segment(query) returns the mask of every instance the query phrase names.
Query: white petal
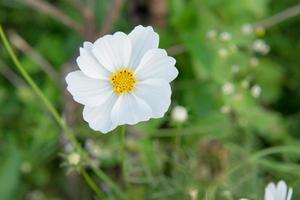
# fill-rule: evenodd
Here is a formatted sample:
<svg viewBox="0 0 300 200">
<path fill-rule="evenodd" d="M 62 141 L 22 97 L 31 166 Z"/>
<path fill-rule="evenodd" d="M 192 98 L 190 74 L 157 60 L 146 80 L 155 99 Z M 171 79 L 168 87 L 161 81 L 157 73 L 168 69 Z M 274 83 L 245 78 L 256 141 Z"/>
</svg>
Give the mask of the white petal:
<svg viewBox="0 0 300 200">
<path fill-rule="evenodd" d="M 98 62 L 91 51 L 93 44 L 89 42 L 84 42 L 83 47 L 82 49 L 80 46 L 80 55 L 76 60 L 79 67 L 83 72 L 86 75 L 92 78 L 103 79 L 108 79 L 110 73 Z"/>
<path fill-rule="evenodd" d="M 69 73 L 66 78 L 66 81 L 68 85 L 67 88 L 68 90 L 72 95 L 75 101 L 88 106 L 96 106 L 100 105 L 104 102 L 113 94 L 113 90 L 112 86 L 109 82 L 105 80 L 95 79 L 88 77 L 80 71 L 75 71 Z"/>
<path fill-rule="evenodd" d="M 276 200 L 274 195 L 276 194 L 276 187 L 274 183 L 269 183 L 265 189 L 265 196 L 264 200 Z"/>
<path fill-rule="evenodd" d="M 111 115 L 111 111 L 117 99 L 118 98 L 116 94 L 114 94 L 105 102 L 101 105 L 97 107 L 93 107 L 85 106 L 83 112 L 83 116 L 84 120 L 88 122 L 90 127 L 91 128 L 96 131 L 101 131 L 102 133 L 106 133 L 114 129 L 117 125 L 112 123 L 110 115 Z"/>
<path fill-rule="evenodd" d="M 132 69 L 136 69 L 140 62 L 144 54 L 149 50 L 154 48 L 158 48 L 159 42 L 159 35 L 155 32 L 151 26 L 145 27 L 144 27 L 140 25 L 136 27 L 135 27 L 129 35 L 128 35 L 131 41 L 132 45 L 132 53 L 130 61 L 129 66 Z"/>
<path fill-rule="evenodd" d="M 95 42 L 92 48 L 92 51 L 94 55 L 98 60 L 105 68 L 111 72 L 114 72 L 121 68 L 128 67 L 129 60 L 131 55 L 131 50 L 132 48 L 131 43 L 129 37 L 125 34 L 121 32 L 116 32 L 115 34 L 111 35 L 107 35 L 100 38 Z"/>
<path fill-rule="evenodd" d="M 146 53 L 142 59 L 140 64 L 136 70 L 136 75 L 138 79 L 139 80 L 143 80 L 155 78 L 159 78 L 164 79 L 169 82 L 173 80 L 177 77 L 178 73 L 178 71 L 175 66 L 176 61 L 174 58 L 167 56 L 167 54 L 165 50 L 161 49 L 151 49 Z"/>
<path fill-rule="evenodd" d="M 124 94 L 120 96 L 119 97 L 112 110 L 111 117 L 111 118 L 113 122 L 119 125 L 128 124 L 132 125 L 137 123 L 141 121 L 144 121 L 149 120 L 150 117 L 152 112 L 150 107 L 145 101 L 140 98 L 136 97 L 134 94 L 130 93 L 128 94 Z"/>
<path fill-rule="evenodd" d="M 293 191 L 293 189 L 291 187 L 288 192 L 287 199 L 285 200 L 291 200 L 292 195 Z"/>
<path fill-rule="evenodd" d="M 287 188 L 287 186 L 285 182 L 284 181 L 280 181 L 277 185 L 277 187 L 276 196 L 278 200 L 286 200 Z"/>
<path fill-rule="evenodd" d="M 168 82 L 162 79 L 148 79 L 146 80 L 138 83 L 136 86 L 134 93 L 139 97 L 146 101 L 147 104 L 149 104 L 152 110 L 152 118 L 158 118 L 163 117 L 163 116 L 168 109 L 170 105 L 171 101 L 171 90 L 170 86 Z"/>
</svg>

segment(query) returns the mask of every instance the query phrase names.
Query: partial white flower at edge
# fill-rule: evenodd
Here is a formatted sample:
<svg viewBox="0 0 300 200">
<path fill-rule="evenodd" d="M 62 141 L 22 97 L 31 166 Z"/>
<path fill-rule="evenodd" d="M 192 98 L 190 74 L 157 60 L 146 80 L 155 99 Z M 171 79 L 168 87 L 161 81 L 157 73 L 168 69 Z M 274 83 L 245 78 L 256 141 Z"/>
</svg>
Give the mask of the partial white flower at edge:
<svg viewBox="0 0 300 200">
<path fill-rule="evenodd" d="M 265 189 L 265 193 L 264 200 L 291 200 L 293 190 L 291 189 L 293 188 L 288 188 L 287 184 L 285 182 L 281 180 L 281 182 L 280 180 L 276 186 L 273 182 L 272 182 L 267 185 Z"/>
<path fill-rule="evenodd" d="M 66 76 L 67 88 L 77 102 L 84 105 L 83 114 L 84 120 L 88 122 L 90 127 L 94 130 L 106 133 L 114 129 L 120 125 L 128 124 L 132 125 L 142 121 L 146 121 L 152 118 L 162 118 L 169 107 L 171 102 L 171 93 L 170 82 L 177 77 L 178 71 L 175 66 L 176 60 L 168 55 L 165 50 L 158 48 L 159 42 L 159 35 L 150 27 L 137 26 L 129 35 L 122 32 L 117 32 L 112 35 L 106 35 L 98 39 L 93 43 L 85 41 L 80 49 L 80 54 L 76 61 L 81 70 L 73 71 Z"/>
</svg>

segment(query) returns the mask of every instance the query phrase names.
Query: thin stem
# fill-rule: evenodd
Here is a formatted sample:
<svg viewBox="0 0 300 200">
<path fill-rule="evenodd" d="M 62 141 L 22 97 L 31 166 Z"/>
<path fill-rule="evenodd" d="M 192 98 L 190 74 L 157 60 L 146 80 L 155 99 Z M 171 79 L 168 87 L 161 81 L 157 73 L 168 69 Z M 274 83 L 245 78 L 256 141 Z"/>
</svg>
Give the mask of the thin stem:
<svg viewBox="0 0 300 200">
<path fill-rule="evenodd" d="M 126 197 L 121 191 L 117 185 L 107 176 L 100 169 L 93 167 L 91 163 L 92 163 L 80 145 L 75 136 L 72 130 L 68 127 L 63 119 L 62 119 L 57 111 L 33 80 L 19 61 L 10 44 L 8 41 L 7 37 L 6 37 L 1 25 L 0 26 L 0 37 L 3 42 L 5 47 L 13 61 L 23 77 L 27 82 L 28 83 L 35 93 L 42 101 L 45 105 L 48 110 L 55 120 L 63 130 L 64 130 L 71 142 L 79 153 L 85 158 L 88 163 L 92 168 L 93 172 L 97 175 L 101 174 L 103 176 L 98 176 L 106 183 L 111 186 L 111 187 L 122 199 L 126 199 Z"/>
<path fill-rule="evenodd" d="M 255 24 L 253 25 L 256 26 L 262 26 L 266 28 L 269 28 L 286 20 L 296 16 L 300 14 L 300 4 L 296 4 L 298 5 L 289 8 L 277 14 Z"/>
<path fill-rule="evenodd" d="M 99 198 L 99 199 L 103 199 L 103 200 L 107 199 L 102 191 L 100 190 L 99 189 L 95 183 L 91 178 L 88 173 L 84 170 L 81 171 L 82 175 L 84 178 L 86 182 L 89 186 L 95 193 Z"/>
<path fill-rule="evenodd" d="M 4 44 L 4 45 L 12 59 L 14 63 L 26 81 L 30 86 L 36 94 L 42 101 L 55 120 L 65 131 L 72 143 L 77 147 L 79 146 L 78 142 L 74 136 L 70 131 L 70 130 L 66 125 L 64 121 L 60 116 L 57 111 L 40 89 L 26 71 L 22 65 L 17 58 L 17 57 L 8 41 L 7 37 L 5 35 L 1 25 L 0 26 L 0 36 Z"/>
<path fill-rule="evenodd" d="M 97 177 L 98 177 L 106 183 L 119 197 L 121 199 L 126 200 L 128 199 L 126 195 L 112 180 L 102 171 L 95 167 L 94 166 L 91 162 L 89 165 L 90 165 L 93 171 Z"/>
<path fill-rule="evenodd" d="M 181 136 L 180 131 L 181 133 L 182 126 L 183 125 L 179 124 L 175 131 L 174 146 L 175 144 L 175 151 L 177 155 L 177 159 L 179 157 L 181 146 L 181 138 L 182 140 Z"/>
<path fill-rule="evenodd" d="M 127 166 L 127 157 L 126 140 L 126 128 L 124 124 L 123 127 L 122 125 L 120 129 L 121 141 L 121 146 L 122 144 L 121 151 L 122 151 L 121 154 L 122 169 L 122 173 L 126 189 L 127 187 L 128 189 L 128 183 Z"/>
</svg>

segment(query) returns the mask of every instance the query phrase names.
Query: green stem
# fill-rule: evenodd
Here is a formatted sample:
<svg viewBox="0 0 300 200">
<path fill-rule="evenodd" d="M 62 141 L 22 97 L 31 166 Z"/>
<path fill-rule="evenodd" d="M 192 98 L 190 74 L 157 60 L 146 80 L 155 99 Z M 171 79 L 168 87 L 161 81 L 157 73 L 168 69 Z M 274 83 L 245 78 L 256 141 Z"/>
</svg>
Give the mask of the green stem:
<svg viewBox="0 0 300 200">
<path fill-rule="evenodd" d="M 181 134 L 180 134 L 182 129 L 182 125 L 178 125 L 178 126 L 175 131 L 175 136 L 174 140 L 176 159 L 179 158 L 181 147 L 181 143 L 182 137 L 181 139 Z"/>
<path fill-rule="evenodd" d="M 118 195 L 120 199 L 126 200 L 128 199 L 125 193 L 110 179 L 103 171 L 99 170 L 95 167 L 94 168 L 93 164 L 90 164 L 91 167 L 96 176 L 102 180 Z"/>
<path fill-rule="evenodd" d="M 126 139 L 126 129 L 125 125 L 124 125 L 120 127 L 121 144 L 122 145 L 121 150 L 122 151 L 121 154 L 122 169 L 122 173 L 125 185 L 125 186 L 128 190 L 128 184 L 127 167 L 127 156 Z"/>
<path fill-rule="evenodd" d="M 89 186 L 95 193 L 98 197 L 98 198 L 102 200 L 103 198 L 103 200 L 107 199 L 102 191 L 100 190 L 99 189 L 95 183 L 91 178 L 88 173 L 84 170 L 81 171 L 82 175 L 84 178 L 86 182 Z"/>
<path fill-rule="evenodd" d="M 80 145 L 72 131 L 66 124 L 64 120 L 62 119 L 57 111 L 33 80 L 19 61 L 10 44 L 5 34 L 1 25 L 0 26 L 0 36 L 2 41 L 12 60 L 20 72 L 23 77 L 27 82 L 33 90 L 35 93 L 42 101 L 45 105 L 48 110 L 55 120 L 63 130 L 64 130 L 71 142 L 79 153 L 85 158 L 90 166 L 92 166 L 91 163 L 92 163 Z M 118 194 L 119 194 L 122 199 L 126 199 L 126 197 L 115 183 L 99 169 L 94 167 L 92 167 L 93 172 L 97 175 L 102 174 L 103 181 L 109 185 L 114 187 L 110 187 Z M 86 176 L 89 177 L 88 173 Z M 91 177 L 90 180 L 92 180 Z"/>
</svg>

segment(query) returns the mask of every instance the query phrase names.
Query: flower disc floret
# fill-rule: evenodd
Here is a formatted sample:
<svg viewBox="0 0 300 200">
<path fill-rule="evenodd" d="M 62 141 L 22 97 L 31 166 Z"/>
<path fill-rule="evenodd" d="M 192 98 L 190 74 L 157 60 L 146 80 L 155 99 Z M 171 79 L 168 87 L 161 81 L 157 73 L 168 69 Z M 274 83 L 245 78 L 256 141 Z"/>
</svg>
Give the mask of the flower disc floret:
<svg viewBox="0 0 300 200">
<path fill-rule="evenodd" d="M 118 71 L 112 74 L 111 78 L 111 82 L 113 86 L 114 91 L 118 93 L 119 95 L 126 94 L 133 91 L 137 82 L 137 80 L 134 74 L 134 71 L 130 70 L 125 68 L 125 69 L 118 70 Z"/>
</svg>

